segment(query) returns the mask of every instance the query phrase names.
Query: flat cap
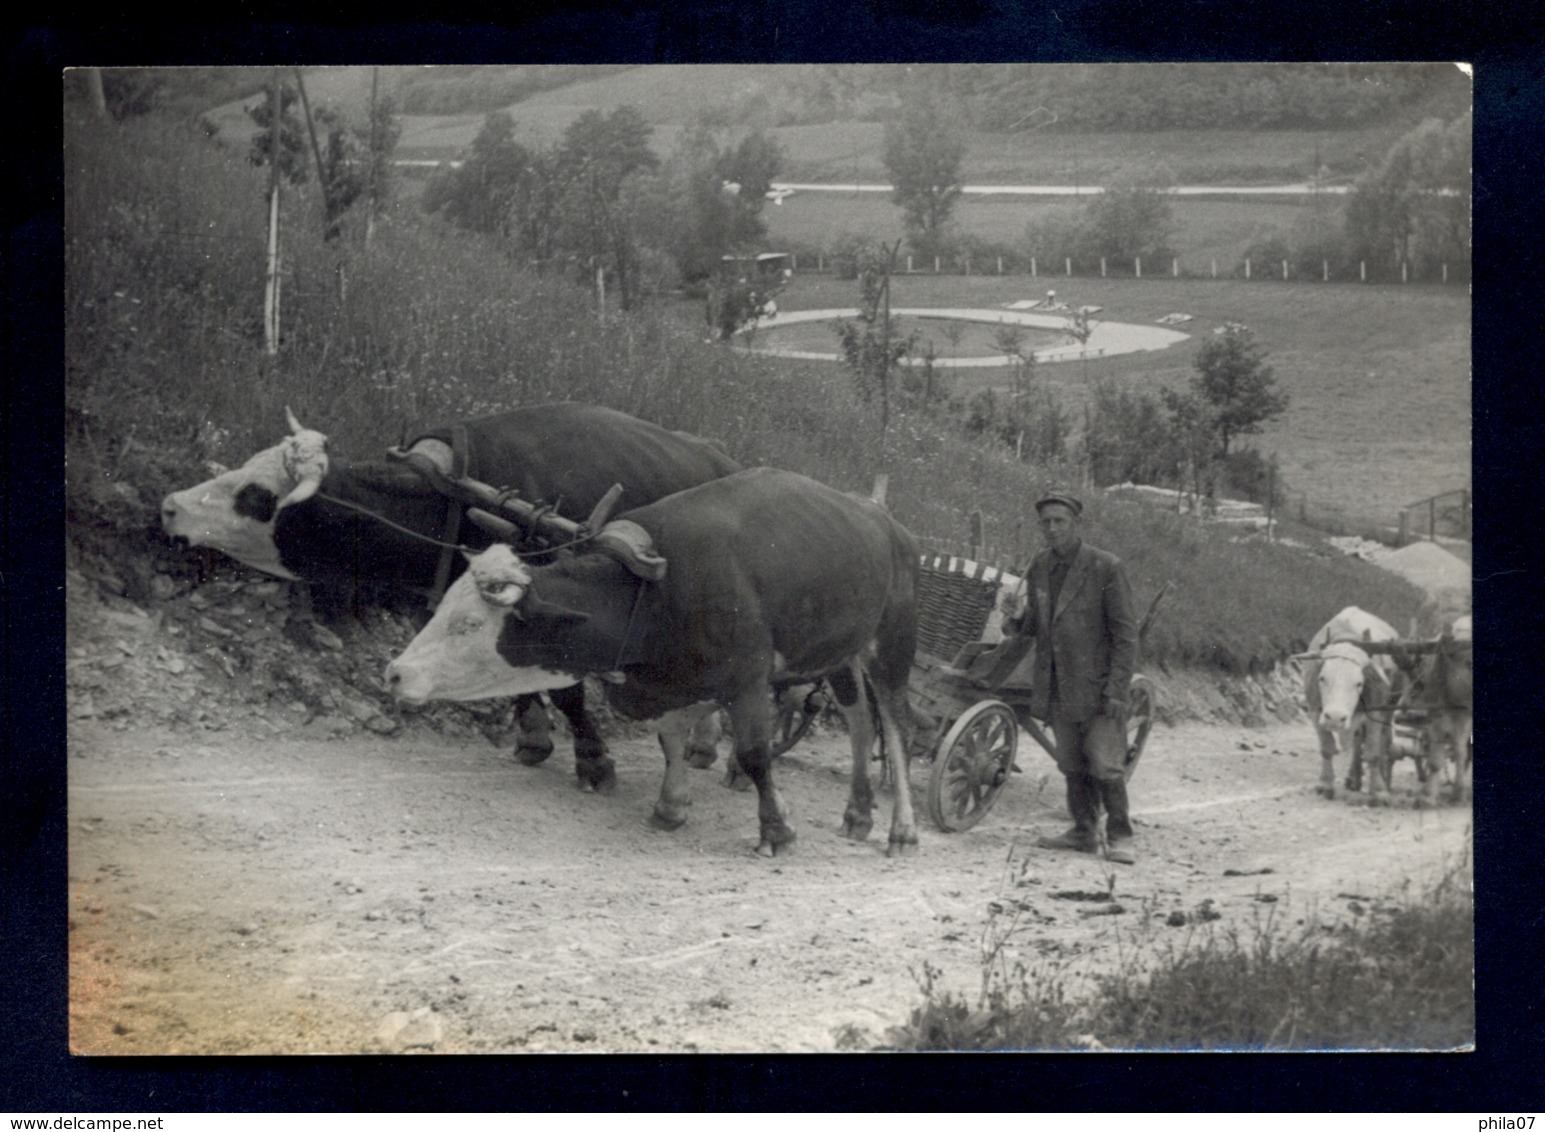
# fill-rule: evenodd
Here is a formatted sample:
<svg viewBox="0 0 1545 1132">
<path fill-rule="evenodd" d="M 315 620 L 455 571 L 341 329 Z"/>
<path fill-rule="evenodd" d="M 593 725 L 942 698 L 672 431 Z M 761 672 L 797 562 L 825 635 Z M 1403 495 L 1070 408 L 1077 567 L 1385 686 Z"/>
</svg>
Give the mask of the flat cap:
<svg viewBox="0 0 1545 1132">
<path fill-rule="evenodd" d="M 1038 513 L 1044 507 L 1051 504 L 1060 504 L 1072 511 L 1075 516 L 1081 515 L 1083 506 L 1080 500 L 1069 492 L 1061 490 L 1052 490 L 1036 502 L 1035 507 Z"/>
</svg>

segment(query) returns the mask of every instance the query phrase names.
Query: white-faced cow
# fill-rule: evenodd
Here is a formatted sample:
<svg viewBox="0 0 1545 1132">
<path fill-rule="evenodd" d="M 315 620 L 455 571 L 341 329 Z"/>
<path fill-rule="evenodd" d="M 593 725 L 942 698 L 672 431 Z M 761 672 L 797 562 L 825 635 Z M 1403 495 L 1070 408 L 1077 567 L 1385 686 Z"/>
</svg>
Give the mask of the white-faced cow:
<svg viewBox="0 0 1545 1132">
<path fill-rule="evenodd" d="M 723 704 L 730 716 L 736 759 L 759 793 L 760 854 L 770 856 L 791 845 L 795 836 L 772 775 L 767 699 L 769 682 L 827 677 L 846 718 L 853 742 L 852 784 L 844 818 L 844 833 L 858 840 L 869 835 L 873 802 L 868 766 L 878 717 L 896 790 L 888 848 L 893 855 L 915 850 L 917 840 L 905 769 L 906 687 L 915 649 L 918 554 L 914 539 L 882 507 L 789 472 L 761 468 L 720 479 L 627 513 L 619 525 L 645 538 L 667 566 L 653 581 L 610 541 L 615 523 L 577 557 L 531 568 L 504 545 L 484 550 L 450 589 L 429 624 L 387 669 L 387 683 L 404 701 L 470 700 L 563 687 L 589 674 L 603 674 L 612 707 L 632 719 L 659 719 L 667 770 L 652 820 L 659 828 L 679 828 L 690 806 L 681 734 L 694 716 Z"/>
<path fill-rule="evenodd" d="M 1395 664 L 1388 655 L 1370 655 L 1363 644 L 1396 640 L 1396 630 L 1374 615 L 1354 606 L 1345 608 L 1322 627 L 1311 639 L 1303 675 L 1306 707 L 1314 723 L 1322 759 L 1318 793 L 1329 799 L 1336 797 L 1334 758 L 1343 748 L 1350 757 L 1347 788 L 1354 790 L 1365 769 L 1369 805 L 1387 804 L 1392 729 L 1390 708 L 1394 697 Z"/>
<path fill-rule="evenodd" d="M 377 583 L 430 592 L 447 583 L 464 566 L 461 554 L 448 554 L 440 542 L 484 548 L 494 539 L 472 523 L 462 522 L 468 502 L 446 493 L 442 478 L 466 477 L 514 492 L 527 502 L 549 504 L 563 517 L 583 522 L 613 484 L 624 485 L 623 505 L 635 507 L 740 470 L 717 444 L 601 407 L 573 402 L 526 407 L 427 432 L 407 447 L 413 460 L 346 464 L 329 458 L 324 434 L 305 428 L 289 413 L 291 435 L 234 470 L 166 497 L 162 506 L 164 531 L 193 545 L 212 547 L 247 565 L 281 577 L 335 586 Z M 615 786 L 615 770 L 599 732 L 584 710 L 582 685 L 554 691 L 553 701 L 572 723 L 580 784 L 606 793 Z M 517 703 L 522 732 L 516 755 L 526 765 L 538 764 L 552 752 L 548 720 L 537 696 Z"/>
</svg>

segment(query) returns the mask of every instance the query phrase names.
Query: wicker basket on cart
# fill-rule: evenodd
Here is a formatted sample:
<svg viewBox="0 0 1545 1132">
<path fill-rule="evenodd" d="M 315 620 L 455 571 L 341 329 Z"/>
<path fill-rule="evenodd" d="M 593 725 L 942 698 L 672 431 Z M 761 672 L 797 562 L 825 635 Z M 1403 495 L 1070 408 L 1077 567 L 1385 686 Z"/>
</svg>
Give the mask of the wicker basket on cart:
<svg viewBox="0 0 1545 1132">
<path fill-rule="evenodd" d="M 911 691 L 914 732 L 910 747 L 915 758 L 931 753 L 944 726 L 959 712 L 958 681 L 948 676 L 959 655 L 980 643 L 996 603 L 999 586 L 997 571 L 989 578 L 987 565 L 944 554 L 924 555 L 918 579 L 917 647 Z"/>
</svg>

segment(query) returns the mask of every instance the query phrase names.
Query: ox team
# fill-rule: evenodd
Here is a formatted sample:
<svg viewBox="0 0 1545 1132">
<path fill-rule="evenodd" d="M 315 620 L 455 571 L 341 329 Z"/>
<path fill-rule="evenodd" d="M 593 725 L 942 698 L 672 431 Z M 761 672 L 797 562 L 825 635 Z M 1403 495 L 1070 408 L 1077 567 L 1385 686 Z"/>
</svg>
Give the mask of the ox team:
<svg viewBox="0 0 1545 1132">
<path fill-rule="evenodd" d="M 163 527 L 168 535 L 223 552 L 244 564 L 284 578 L 340 588 L 376 583 L 429 592 L 448 565 L 447 578 L 462 568 L 460 554 L 443 560 L 445 540 L 486 547 L 493 537 L 461 519 L 465 502 L 448 496 L 408 461 L 346 464 L 328 458 L 325 435 L 305 428 L 290 414 L 290 436 L 240 466 L 163 500 Z M 718 445 L 607 409 L 572 402 L 524 408 L 428 432 L 407 447 L 445 477 L 458 473 L 515 490 L 526 500 L 552 502 L 565 517 L 583 521 L 614 483 L 625 484 L 625 505 L 638 506 L 741 469 Z M 616 770 L 577 686 L 555 691 L 551 699 L 570 721 L 575 739 L 576 768 L 581 784 L 605 793 L 614 787 Z M 552 752 L 547 715 L 534 695 L 517 704 L 522 729 L 516 758 L 531 766 Z"/>
<path fill-rule="evenodd" d="M 873 802 L 868 761 L 878 725 L 895 781 L 906 781 L 907 682 L 915 650 L 918 553 L 911 536 L 877 504 L 840 493 L 800 475 L 769 469 L 742 470 L 717 444 L 596 406 L 561 403 L 524 408 L 423 434 L 395 461 L 347 465 L 329 458 L 326 437 L 289 416 L 290 436 L 236 468 L 164 499 L 165 532 L 277 576 L 335 587 L 383 583 L 442 595 L 433 617 L 386 673 L 392 692 L 406 702 L 518 697 L 521 763 L 534 766 L 552 752 L 543 691 L 572 723 L 579 784 L 605 794 L 615 788 L 615 767 L 583 700 L 583 677 L 602 676 L 613 706 L 626 717 L 657 719 L 667 770 L 651 820 L 660 828 L 679 828 L 690 804 L 685 771 L 693 727 L 722 704 L 731 718 L 736 760 L 758 791 L 759 852 L 773 856 L 795 840 L 769 759 L 768 684 L 826 678 L 848 722 L 853 744 L 852 781 L 842 829 L 851 838 L 869 835 Z M 1048 849 L 1095 851 L 1126 865 L 1136 861 L 1124 775 L 1124 716 L 1138 642 L 1129 586 L 1120 560 L 1080 540 L 1081 501 L 1059 490 L 1036 502 L 1037 520 L 1048 547 L 1026 571 L 1030 598 L 1006 601 L 1005 629 L 1025 647 L 1037 640 L 1031 713 L 1051 722 L 1073 828 L 1038 842 Z M 1429 744 L 1442 743 L 1464 767 L 1470 734 L 1469 618 L 1448 624 L 1441 644 L 1413 658 L 1381 620 L 1353 607 L 1337 615 L 1312 638 L 1305 688 L 1323 753 L 1320 793 L 1335 796 L 1334 755 L 1350 751 L 1349 789 L 1368 776 L 1370 800 L 1388 796 L 1390 704 L 1419 698 L 1427 710 Z M 510 547 L 461 519 L 468 503 L 444 487 L 461 476 L 498 485 L 581 522 L 616 482 L 630 510 L 573 553 L 554 556 L 541 544 Z M 918 843 L 909 792 L 896 791 L 888 851 L 909 853 Z"/>
</svg>

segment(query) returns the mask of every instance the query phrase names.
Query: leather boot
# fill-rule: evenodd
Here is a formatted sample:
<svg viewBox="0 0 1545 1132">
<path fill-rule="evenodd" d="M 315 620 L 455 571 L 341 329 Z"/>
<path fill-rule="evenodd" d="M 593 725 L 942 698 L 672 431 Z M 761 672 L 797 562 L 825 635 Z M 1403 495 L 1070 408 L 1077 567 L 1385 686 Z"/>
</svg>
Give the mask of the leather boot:
<svg viewBox="0 0 1545 1132">
<path fill-rule="evenodd" d="M 1060 835 L 1037 838 L 1037 847 L 1085 852 L 1093 852 L 1097 846 L 1097 826 L 1099 799 L 1093 780 L 1082 774 L 1066 775 L 1068 807 L 1074 823 L 1072 827 Z"/>
<path fill-rule="evenodd" d="M 1132 842 L 1133 836 L 1125 778 L 1115 778 L 1098 781 L 1098 789 L 1106 810 L 1106 858 L 1114 862 L 1131 865 L 1137 861 Z"/>
</svg>

